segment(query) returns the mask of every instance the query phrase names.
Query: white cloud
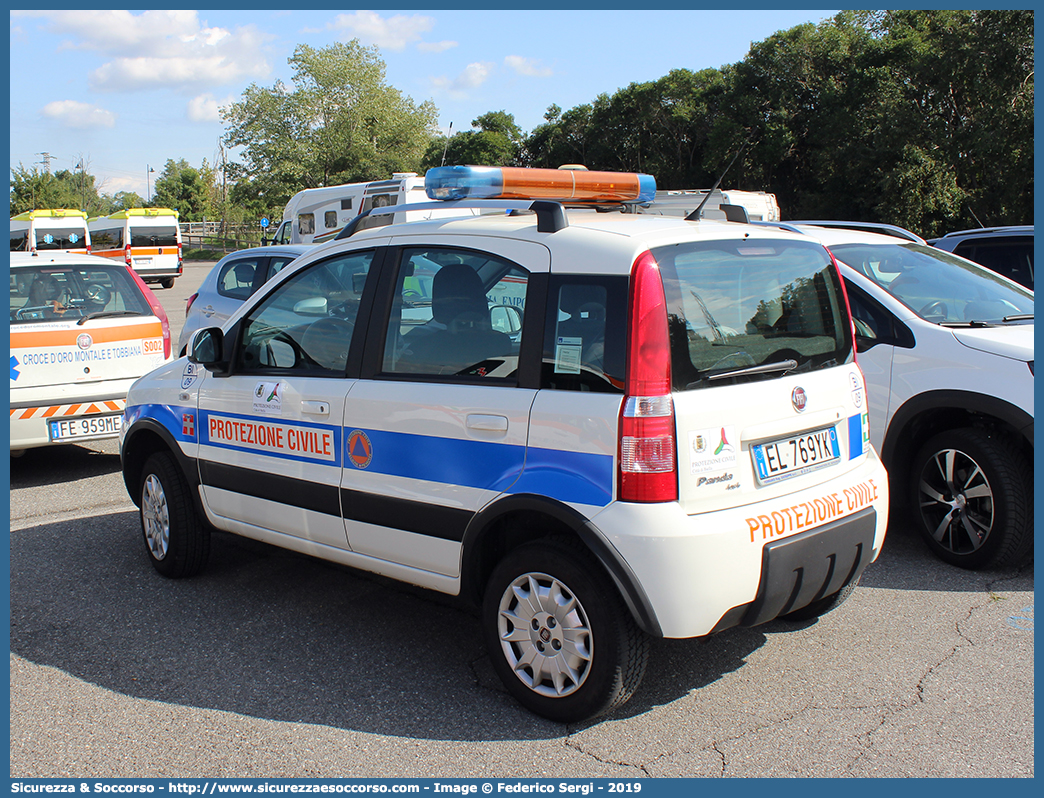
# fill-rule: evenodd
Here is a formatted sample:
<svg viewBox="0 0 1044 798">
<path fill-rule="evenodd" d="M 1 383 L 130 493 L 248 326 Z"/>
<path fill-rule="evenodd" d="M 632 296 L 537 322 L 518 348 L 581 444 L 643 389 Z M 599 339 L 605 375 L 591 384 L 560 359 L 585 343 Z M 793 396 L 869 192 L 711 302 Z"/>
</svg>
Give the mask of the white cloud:
<svg viewBox="0 0 1044 798">
<path fill-rule="evenodd" d="M 458 42 L 449 40 L 438 42 L 419 42 L 416 48 L 422 52 L 435 53 L 440 53 L 458 46 Z"/>
<path fill-rule="evenodd" d="M 90 88 L 97 91 L 118 91 L 166 87 L 186 91 L 253 78 L 265 78 L 271 70 L 262 53 L 262 46 L 274 37 L 250 25 L 229 30 L 206 25 L 195 11 L 146 11 L 137 15 L 127 11 L 76 11 L 17 12 L 20 17 L 44 17 L 55 32 L 71 36 L 62 48 L 95 51 L 111 59 L 89 75 Z"/>
<path fill-rule="evenodd" d="M 49 103 L 40 110 L 43 115 L 57 121 L 65 127 L 81 129 L 83 128 L 102 127 L 110 128 L 115 126 L 117 115 L 100 107 L 73 100 L 64 100 Z"/>
<path fill-rule="evenodd" d="M 334 30 L 346 32 L 350 37 L 358 38 L 365 44 L 373 44 L 388 50 L 400 51 L 413 42 L 420 40 L 423 34 L 430 30 L 434 24 L 434 18 L 416 15 L 411 16 L 399 15 L 385 18 L 372 11 L 357 11 L 350 14 L 339 14 L 328 27 Z"/>
<path fill-rule="evenodd" d="M 514 55 L 510 55 L 504 58 L 505 65 L 519 75 L 535 77 L 549 77 L 554 74 L 551 68 L 541 66 L 539 61 Z"/>
<path fill-rule="evenodd" d="M 236 98 L 230 95 L 219 101 L 212 93 L 204 93 L 190 100 L 187 107 L 187 117 L 194 122 L 221 122 L 220 110 L 234 102 Z"/>
<path fill-rule="evenodd" d="M 429 78 L 429 82 L 433 91 L 437 93 L 445 93 L 454 99 L 466 99 L 472 90 L 476 89 L 485 83 L 494 67 L 494 64 L 487 62 L 475 62 L 467 66 L 462 73 L 452 80 L 445 77 L 437 77 Z"/>
</svg>

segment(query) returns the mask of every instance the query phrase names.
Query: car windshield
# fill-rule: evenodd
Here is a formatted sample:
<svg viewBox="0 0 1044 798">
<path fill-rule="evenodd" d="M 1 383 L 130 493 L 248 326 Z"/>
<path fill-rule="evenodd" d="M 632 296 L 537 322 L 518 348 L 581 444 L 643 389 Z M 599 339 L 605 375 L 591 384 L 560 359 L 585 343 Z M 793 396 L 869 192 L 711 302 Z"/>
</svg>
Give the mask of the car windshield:
<svg viewBox="0 0 1044 798">
<path fill-rule="evenodd" d="M 1031 320 L 1033 312 L 1033 292 L 1006 280 L 989 270 L 933 247 L 914 243 L 890 244 L 843 244 L 829 247 L 836 258 L 880 286 L 922 318 L 931 322 L 947 325 L 969 325 L 1012 322 Z"/>
<path fill-rule="evenodd" d="M 24 324 L 58 320 L 78 320 L 90 317 L 133 315 L 150 315 L 151 309 L 139 289 L 124 267 L 109 266 L 103 262 L 101 266 L 68 265 L 64 266 L 49 264 L 45 266 L 12 269 L 10 279 L 10 319 L 12 324 Z"/>
<path fill-rule="evenodd" d="M 767 240 L 739 240 L 708 243 L 690 243 L 653 249 L 663 280 L 668 309 L 672 375 L 675 390 L 702 388 L 738 381 L 772 379 L 793 372 L 804 372 L 846 362 L 852 357 L 851 335 L 839 277 L 824 248 L 811 242 Z"/>
</svg>

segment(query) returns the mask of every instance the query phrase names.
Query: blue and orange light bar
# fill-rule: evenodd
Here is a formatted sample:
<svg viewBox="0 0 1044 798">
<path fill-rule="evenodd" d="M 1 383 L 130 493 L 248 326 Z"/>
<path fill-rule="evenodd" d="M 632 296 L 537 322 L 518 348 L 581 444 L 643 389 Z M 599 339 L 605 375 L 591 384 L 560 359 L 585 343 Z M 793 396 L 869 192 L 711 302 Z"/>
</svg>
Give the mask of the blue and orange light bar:
<svg viewBox="0 0 1044 798">
<path fill-rule="evenodd" d="M 430 199 L 440 200 L 481 199 L 539 199 L 554 200 L 566 203 L 644 203 L 654 200 L 656 189 L 655 178 L 649 174 L 608 172 L 568 169 L 545 169 L 475 166 L 447 166 L 429 169 L 425 176 L 425 191 Z"/>
</svg>

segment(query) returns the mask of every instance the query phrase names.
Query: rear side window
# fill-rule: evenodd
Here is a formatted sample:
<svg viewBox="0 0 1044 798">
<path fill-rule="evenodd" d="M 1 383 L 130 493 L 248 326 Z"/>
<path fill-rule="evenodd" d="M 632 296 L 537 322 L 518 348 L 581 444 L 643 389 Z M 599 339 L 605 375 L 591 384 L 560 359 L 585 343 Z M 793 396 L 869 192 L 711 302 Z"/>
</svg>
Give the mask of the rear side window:
<svg viewBox="0 0 1044 798">
<path fill-rule="evenodd" d="M 53 227 L 51 228 L 37 228 L 35 232 L 36 248 L 41 251 L 48 250 L 83 249 L 87 247 L 86 237 L 85 227 Z"/>
<path fill-rule="evenodd" d="M 1034 285 L 1033 238 L 1028 236 L 989 240 L 971 240 L 957 244 L 954 253 L 983 265 L 993 271 L 1032 289 Z"/>
<path fill-rule="evenodd" d="M 67 267 L 48 266 L 44 268 L 12 270 L 10 312 L 12 324 L 37 322 L 51 320 L 77 320 L 88 317 L 151 315 L 152 310 L 125 268 Z"/>
<path fill-rule="evenodd" d="M 10 251 L 28 251 L 27 245 L 28 235 L 28 230 L 22 230 L 20 231 L 11 231 L 11 246 Z"/>
<path fill-rule="evenodd" d="M 552 277 L 549 288 L 548 311 L 545 320 L 544 349 L 542 363 L 542 387 L 546 389 L 622 393 L 625 373 L 626 333 L 625 325 L 628 282 L 626 276 L 608 277 L 591 277 L 563 275 Z"/>
<path fill-rule="evenodd" d="M 162 226 L 132 226 L 131 231 L 131 246 L 136 247 L 176 246 L 178 242 L 177 235 L 177 228 L 171 224 Z"/>
<path fill-rule="evenodd" d="M 668 307 L 673 388 L 677 391 L 774 378 L 787 373 L 808 371 L 847 362 L 852 356 L 851 328 L 838 275 L 824 248 L 814 243 L 766 240 L 744 240 L 681 244 L 652 250 L 661 270 Z"/>
</svg>

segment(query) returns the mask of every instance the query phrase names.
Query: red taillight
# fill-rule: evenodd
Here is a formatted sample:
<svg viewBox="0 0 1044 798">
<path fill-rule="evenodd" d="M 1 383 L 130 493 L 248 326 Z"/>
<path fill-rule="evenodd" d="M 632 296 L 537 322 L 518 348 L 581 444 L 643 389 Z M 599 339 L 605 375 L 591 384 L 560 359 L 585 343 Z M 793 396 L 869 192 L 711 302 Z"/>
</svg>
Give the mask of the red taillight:
<svg viewBox="0 0 1044 798">
<path fill-rule="evenodd" d="M 185 313 L 187 317 L 192 306 L 194 302 L 198 297 L 198 292 L 193 294 L 187 299 Z"/>
<path fill-rule="evenodd" d="M 651 253 L 645 252 L 637 258 L 632 268 L 628 321 L 629 335 L 626 392 L 619 423 L 619 475 L 618 496 L 621 501 L 640 502 L 665 502 L 678 500 L 674 407 L 671 392 L 670 351 L 666 301 L 658 267 Z"/>
<path fill-rule="evenodd" d="M 182 242 L 177 242 L 178 264 L 178 275 L 182 274 L 183 270 Z"/>
<path fill-rule="evenodd" d="M 130 267 L 132 266 L 131 245 L 127 244 L 124 249 L 124 255 L 127 266 Z"/>
<path fill-rule="evenodd" d="M 89 243 L 86 247 L 86 254 L 91 254 L 91 246 Z"/>
<path fill-rule="evenodd" d="M 132 270 L 128 271 L 141 290 L 149 305 L 152 312 L 161 322 L 164 344 L 164 357 L 169 358 L 171 354 L 172 346 L 169 320 L 164 309 L 159 301 L 138 274 Z"/>
<path fill-rule="evenodd" d="M 850 324 L 852 347 L 853 362 L 858 363 L 856 343 L 856 332 L 855 321 L 851 311 L 851 307 L 844 278 L 839 265 L 833 253 L 827 247 L 827 252 L 830 258 L 841 289 L 842 296 L 844 301 L 846 315 L 849 320 Z"/>
</svg>

